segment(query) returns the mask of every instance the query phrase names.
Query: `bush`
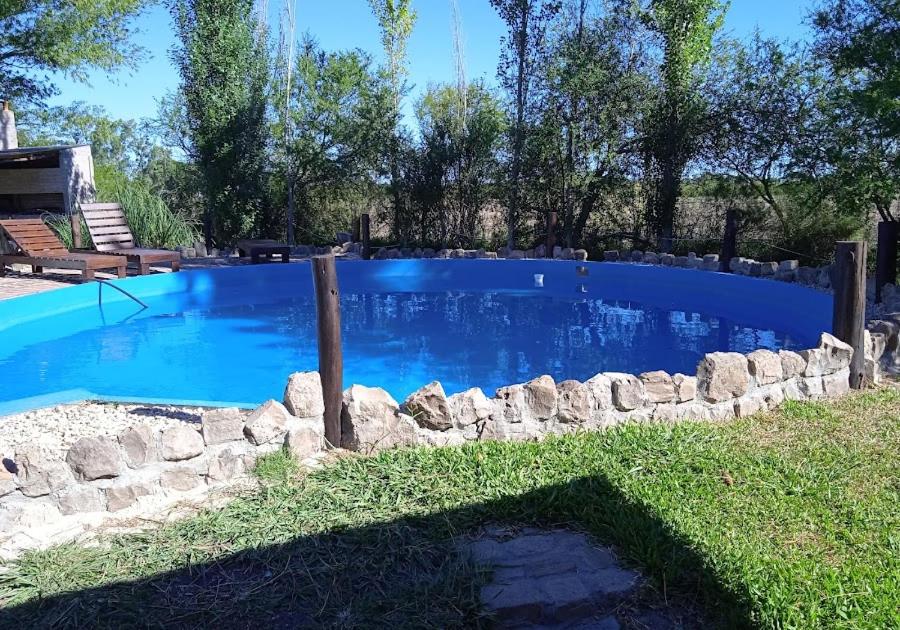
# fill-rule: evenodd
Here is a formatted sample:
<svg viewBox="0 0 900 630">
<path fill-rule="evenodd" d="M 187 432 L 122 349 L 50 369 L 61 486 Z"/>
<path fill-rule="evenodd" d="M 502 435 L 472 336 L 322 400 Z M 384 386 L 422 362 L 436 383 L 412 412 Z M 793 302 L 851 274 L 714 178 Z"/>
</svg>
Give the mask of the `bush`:
<svg viewBox="0 0 900 630">
<path fill-rule="evenodd" d="M 123 208 L 127 221 L 135 240 L 135 245 L 140 247 L 173 249 L 181 245 L 192 245 L 200 238 L 195 222 L 179 213 L 171 211 L 162 198 L 154 193 L 147 184 L 139 180 L 132 180 L 118 173 L 104 172 L 98 168 L 97 187 L 97 201 L 119 203 Z M 56 215 L 47 215 L 45 220 L 57 233 L 62 241 L 67 247 L 72 248 L 73 244 L 71 225 L 67 217 Z M 82 241 L 86 247 L 92 247 L 92 243 L 86 227 L 82 224 Z"/>
</svg>

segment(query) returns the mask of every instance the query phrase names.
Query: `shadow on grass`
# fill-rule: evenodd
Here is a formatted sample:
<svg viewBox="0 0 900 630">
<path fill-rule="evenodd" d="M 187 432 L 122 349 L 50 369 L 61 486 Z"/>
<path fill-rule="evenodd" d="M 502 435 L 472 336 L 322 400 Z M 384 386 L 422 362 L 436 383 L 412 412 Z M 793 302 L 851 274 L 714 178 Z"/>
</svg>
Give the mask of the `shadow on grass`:
<svg viewBox="0 0 900 630">
<path fill-rule="evenodd" d="M 592 476 L 458 509 L 296 538 L 284 544 L 264 545 L 130 581 L 122 581 L 30 601 L 0 611 L 0 628 L 166 627 L 265 628 L 339 627 L 344 628 L 418 628 L 489 627 L 492 622 L 479 610 L 478 591 L 489 575 L 471 564 L 457 543 L 462 536 L 477 536 L 482 525 L 493 523 L 571 527 L 592 532 L 601 543 L 613 545 L 624 564 L 636 567 L 651 579 L 652 607 L 677 606 L 695 612 L 658 627 L 745 627 L 753 624 L 744 598 L 727 591 L 705 568 L 703 558 L 690 549 L 670 528 L 641 506 L 628 500 L 602 476 Z M 625 617 L 625 627 L 648 627 Z M 240 531 L 230 533 L 232 543 L 240 538 Z M 184 549 L 186 562 L 193 550 Z"/>
</svg>

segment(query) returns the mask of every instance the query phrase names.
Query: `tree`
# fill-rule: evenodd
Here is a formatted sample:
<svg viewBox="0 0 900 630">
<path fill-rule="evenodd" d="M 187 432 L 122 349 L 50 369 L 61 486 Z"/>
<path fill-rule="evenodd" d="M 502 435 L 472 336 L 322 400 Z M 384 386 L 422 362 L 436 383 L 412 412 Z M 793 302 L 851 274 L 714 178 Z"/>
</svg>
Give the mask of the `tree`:
<svg viewBox="0 0 900 630">
<path fill-rule="evenodd" d="M 900 64 L 900 6 L 896 0 L 832 0 L 813 14 L 813 23 L 816 29 L 815 52 L 829 62 L 831 73 L 828 122 L 832 141 L 827 145 L 828 159 L 835 169 L 835 179 L 846 193 L 842 203 L 874 205 L 883 220 L 898 220 L 890 208 L 900 192 Z"/>
<path fill-rule="evenodd" d="M 46 73 L 62 73 L 78 81 L 87 82 L 89 70 L 96 68 L 109 72 L 122 67 L 134 68 L 141 57 L 142 50 L 129 41 L 132 34 L 130 23 L 146 4 L 144 0 L 0 0 L 0 98 L 19 99 L 28 104 L 39 104 L 59 91 Z"/>
<path fill-rule="evenodd" d="M 531 198 L 546 200 L 544 204 L 535 203 L 542 211 L 557 210 L 564 244 L 571 247 L 582 244 L 585 229 L 592 214 L 602 209 L 617 188 L 630 186 L 625 182 L 634 176 L 636 126 L 647 86 L 645 52 L 633 13 L 617 3 L 609 3 L 598 13 L 591 11 L 587 0 L 572 0 L 564 6 L 564 13 L 551 33 L 540 62 L 537 98 L 540 102 L 540 119 L 534 131 L 524 169 L 527 181 L 533 182 L 541 189 L 533 191 Z"/>
<path fill-rule="evenodd" d="M 532 85 L 539 52 L 542 46 L 547 26 L 560 8 L 560 2 L 552 0 L 491 0 L 492 5 L 507 26 L 507 34 L 498 69 L 501 84 L 511 97 L 512 120 L 509 176 L 507 202 L 507 248 L 515 248 L 516 229 L 521 195 L 521 171 L 528 119 L 532 111 Z"/>
<path fill-rule="evenodd" d="M 642 14 L 645 24 L 659 39 L 663 55 L 657 97 L 651 102 L 644 132 L 644 152 L 647 175 L 648 197 L 647 208 L 648 222 L 653 228 L 661 250 L 670 252 L 674 233 L 675 212 L 685 168 L 698 151 L 699 130 L 703 115 L 703 102 L 698 90 L 693 89 L 700 71 L 707 63 L 710 57 L 713 36 L 722 24 L 726 5 L 721 0 L 650 0 L 649 6 Z"/>
<path fill-rule="evenodd" d="M 386 61 L 383 73 L 389 87 L 390 100 L 387 114 L 392 123 L 392 133 L 386 148 L 387 169 L 391 180 L 390 188 L 393 201 L 393 234 L 402 241 L 406 240 L 404 221 L 404 203 L 402 187 L 400 155 L 402 142 L 400 127 L 401 121 L 401 102 L 406 89 L 406 46 L 417 18 L 416 12 L 411 8 L 412 0 L 369 0 L 369 4 L 379 24 Z"/>
<path fill-rule="evenodd" d="M 197 164 L 203 179 L 207 206 L 204 216 L 204 234 L 207 245 L 231 242 L 235 237 L 259 233 L 268 212 L 266 179 L 268 144 L 267 114 L 268 56 L 263 33 L 257 29 L 253 0 L 188 0 L 171 4 L 179 44 L 172 53 L 173 61 L 179 69 L 190 155 Z"/>
<path fill-rule="evenodd" d="M 40 108 L 28 108 L 20 112 L 18 119 L 23 145 L 90 144 L 95 164 L 111 167 L 127 175 L 134 175 L 144 170 L 152 159 L 155 144 L 152 130 L 145 121 L 111 119 L 102 106 L 89 106 L 82 102 L 76 102 L 71 105 Z"/>
<path fill-rule="evenodd" d="M 817 130 L 821 128 L 821 102 L 825 89 L 824 77 L 800 47 L 787 48 L 776 40 L 764 38 L 757 32 L 749 43 L 729 42 L 724 53 L 717 58 L 715 78 L 707 84 L 710 104 L 705 149 L 706 158 L 714 169 L 740 182 L 748 198 L 755 197 L 767 205 L 777 218 L 783 231 L 788 229 L 786 212 L 782 200 L 785 180 L 802 169 L 798 154 L 798 147 L 819 145 L 822 139 Z"/>
<path fill-rule="evenodd" d="M 422 138 L 412 175 L 412 196 L 418 211 L 419 237 L 426 242 L 474 247 L 478 244 L 481 211 L 489 199 L 490 187 L 496 176 L 499 151 L 506 122 L 504 114 L 495 96 L 479 81 L 467 86 L 464 97 L 460 98 L 459 85 L 430 86 L 417 105 L 417 114 Z"/>
<path fill-rule="evenodd" d="M 286 134 L 276 129 L 276 138 L 283 138 L 285 181 L 290 188 L 287 192 L 296 200 L 300 230 L 321 240 L 321 233 L 333 233 L 333 227 L 344 228 L 347 222 L 336 222 L 333 216 L 324 217 L 318 201 L 366 184 L 378 156 L 386 125 L 379 112 L 384 102 L 381 86 L 371 70 L 371 60 L 360 51 L 329 53 L 322 50 L 308 37 L 302 44 L 296 60 L 295 80 L 291 83 L 291 93 L 286 98 L 290 129 Z"/>
</svg>

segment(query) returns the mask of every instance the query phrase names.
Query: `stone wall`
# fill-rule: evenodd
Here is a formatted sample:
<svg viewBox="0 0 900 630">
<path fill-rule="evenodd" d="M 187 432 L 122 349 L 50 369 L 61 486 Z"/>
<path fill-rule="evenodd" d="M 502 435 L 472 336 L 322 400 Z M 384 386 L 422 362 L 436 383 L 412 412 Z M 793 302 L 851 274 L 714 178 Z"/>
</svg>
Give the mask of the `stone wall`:
<svg viewBox="0 0 900 630">
<path fill-rule="evenodd" d="M 143 424 L 133 426 L 116 436 L 85 437 L 77 441 L 60 456 L 33 444 L 23 445 L 0 468 L 0 558 L 14 557 L 23 550 L 70 540 L 89 530 L 115 522 L 158 515 L 182 501 L 200 498 L 217 489 L 225 489 L 247 481 L 249 471 L 259 456 L 285 447 L 301 460 L 313 457 L 323 449 L 322 395 L 318 372 L 294 375 L 285 397 L 288 407 L 272 400 L 250 413 L 234 408 L 213 410 L 203 414 L 199 424 L 185 423 L 162 427 Z M 305 400 L 298 402 L 296 392 L 301 391 Z"/>
<path fill-rule="evenodd" d="M 383 389 L 354 385 L 345 391 L 342 418 L 343 449 L 368 453 L 398 446 L 429 445 L 456 445 L 478 440 L 525 440 L 580 430 L 596 430 L 629 421 L 725 420 L 775 408 L 786 400 L 812 400 L 837 397 L 849 392 L 849 367 L 853 352 L 851 346 L 824 332 L 817 347 L 799 352 L 758 350 L 748 354 L 718 352 L 705 355 L 694 376 L 657 371 L 636 375 L 621 373 L 600 373 L 584 382 L 569 380 L 557 383 L 547 374 L 524 383 L 499 388 L 492 399 L 476 388 L 447 397 L 439 381 L 431 382 L 409 396 L 401 406 Z M 867 370 L 873 382 L 879 378 L 879 362 L 884 346 L 882 334 L 868 334 Z"/>
</svg>

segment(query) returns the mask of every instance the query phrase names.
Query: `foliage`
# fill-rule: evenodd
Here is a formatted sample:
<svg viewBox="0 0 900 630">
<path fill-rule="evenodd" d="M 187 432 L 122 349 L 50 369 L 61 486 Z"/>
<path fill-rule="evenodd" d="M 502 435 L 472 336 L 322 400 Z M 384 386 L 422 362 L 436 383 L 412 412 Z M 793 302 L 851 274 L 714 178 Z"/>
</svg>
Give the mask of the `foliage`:
<svg viewBox="0 0 900 630">
<path fill-rule="evenodd" d="M 280 140 L 281 149 L 286 155 L 284 181 L 291 187 L 298 215 L 298 230 L 305 239 L 330 241 L 335 231 L 346 229 L 352 217 L 333 212 L 333 205 L 327 201 L 365 188 L 369 180 L 369 174 L 376 168 L 381 148 L 393 132 L 392 120 L 383 114 L 388 94 L 372 70 L 369 57 L 360 51 L 329 53 L 324 51 L 309 38 L 302 45 L 297 55 L 295 77 L 287 101 L 287 132 L 282 127 L 286 121 L 281 120 L 273 135 Z M 278 94 L 277 99 L 282 102 L 286 96 Z"/>
<path fill-rule="evenodd" d="M 587 0 L 576 0 L 565 5 L 559 19 L 550 32 L 540 60 L 540 80 L 536 95 L 540 113 L 526 145 L 525 173 L 527 204 L 536 214 L 536 224 L 543 225 L 542 219 L 551 210 L 558 211 L 563 245 L 572 247 L 584 243 L 585 230 L 593 216 L 606 214 L 614 208 L 605 205 L 614 200 L 618 191 L 630 187 L 629 181 L 639 176 L 635 147 L 636 133 L 643 101 L 647 94 L 648 84 L 643 47 L 633 13 L 614 5 L 599 13 L 592 12 Z"/>
<path fill-rule="evenodd" d="M 900 586 L 898 457 L 900 392 L 890 387 L 829 403 L 786 403 L 780 411 L 725 423 L 633 424 L 597 433 L 581 433 L 529 443 L 478 442 L 457 448 L 397 450 L 374 457 L 346 457 L 303 476 L 283 452 L 263 459 L 259 469 L 265 487 L 217 509 L 143 533 L 111 537 L 95 547 L 73 544 L 29 553 L 0 575 L 0 602 L 10 622 L 41 627 L 64 618 L 103 626 L 124 627 L 143 624 L 151 607 L 158 625 L 231 626 L 234 619 L 253 618 L 262 625 L 369 627 L 474 627 L 489 622 L 477 614 L 481 576 L 459 553 L 459 538 L 490 524 L 564 526 L 587 530 L 640 570 L 669 603 L 696 602 L 706 609 L 703 627 L 834 628 L 886 628 L 900 625 L 896 594 Z"/>
<path fill-rule="evenodd" d="M 866 214 L 873 205 L 883 220 L 898 220 L 892 210 L 892 203 L 900 193 L 900 47 L 900 5 L 894 0 L 832 0 L 813 14 L 817 38 L 813 49 L 829 63 L 831 72 L 823 146 L 824 158 L 834 169 L 831 191 L 841 204 Z"/>
<path fill-rule="evenodd" d="M 90 106 L 82 102 L 76 102 L 71 105 L 22 109 L 17 116 L 21 146 L 35 146 L 65 144 L 90 144 L 93 160 L 99 166 L 110 166 L 121 172 L 135 174 L 147 168 L 152 159 L 155 147 L 154 134 L 145 121 L 121 120 L 110 118 L 102 106 Z"/>
<path fill-rule="evenodd" d="M 136 67 L 142 56 L 142 50 L 130 42 L 132 33 L 130 23 L 146 4 L 146 0 L 0 0 L 0 98 L 19 99 L 28 104 L 39 104 L 59 92 L 46 73 L 60 72 L 78 81 L 86 82 L 90 70 L 97 68 L 110 72 L 122 67 Z"/>
<path fill-rule="evenodd" d="M 491 200 L 492 185 L 497 176 L 498 156 L 506 123 L 505 116 L 496 98 L 482 82 L 476 82 L 466 86 L 465 99 L 460 99 L 457 85 L 430 86 L 417 105 L 417 116 L 421 133 L 421 144 L 413 154 L 408 174 L 419 241 L 442 245 L 476 247 L 483 242 L 484 230 L 481 224 L 482 211 Z"/>
<path fill-rule="evenodd" d="M 184 245 L 191 246 L 199 239 L 195 222 L 178 212 L 170 209 L 159 195 L 154 193 L 146 181 L 130 179 L 112 168 L 100 166 L 96 172 L 97 200 L 103 202 L 115 202 L 122 205 L 129 227 L 135 239 L 136 246 L 140 247 L 173 249 Z M 48 214 L 47 221 L 60 237 L 66 247 L 73 248 L 72 229 L 68 217 Z M 85 247 L 93 247 L 86 226 L 82 225 L 82 241 Z"/>
<path fill-rule="evenodd" d="M 713 37 L 722 24 L 727 5 L 720 0 L 651 0 L 642 17 L 649 30 L 657 36 L 663 56 L 656 96 L 651 102 L 642 133 L 648 196 L 647 217 L 662 250 L 669 251 L 673 237 L 676 206 L 685 169 L 698 150 L 698 142 L 705 104 L 695 88 L 700 70 L 704 69 L 710 58 Z"/>
<path fill-rule="evenodd" d="M 204 235 L 208 246 L 215 242 L 225 244 L 236 237 L 260 235 L 260 226 L 265 225 L 270 211 L 266 181 L 268 140 L 267 120 L 268 51 L 257 27 L 253 0 L 191 0 L 171 4 L 179 43 L 171 55 L 181 74 L 181 88 L 190 154 L 197 164 L 203 179 L 207 207 L 204 216 Z"/>
<path fill-rule="evenodd" d="M 382 43 L 386 59 L 386 66 L 382 71 L 387 83 L 390 97 L 385 113 L 390 121 L 392 133 L 385 144 L 383 156 L 390 179 L 390 189 L 393 205 L 392 229 L 394 236 L 405 242 L 408 230 L 405 192 L 402 188 L 401 169 L 401 154 L 404 141 L 401 125 L 401 102 L 406 89 L 406 51 L 407 43 L 417 19 L 417 14 L 412 8 L 412 0 L 369 0 L 369 4 L 381 30 Z"/>
<path fill-rule="evenodd" d="M 558 0 L 491 0 L 492 5 L 506 25 L 507 31 L 499 62 L 498 73 L 501 85 L 509 96 L 510 137 L 508 144 L 510 157 L 507 184 L 504 196 L 507 207 L 507 248 L 515 248 L 517 227 L 520 212 L 522 164 L 528 130 L 534 112 L 533 93 L 532 88 L 536 78 L 539 51 L 543 48 L 546 29 L 562 5 Z"/>
</svg>

